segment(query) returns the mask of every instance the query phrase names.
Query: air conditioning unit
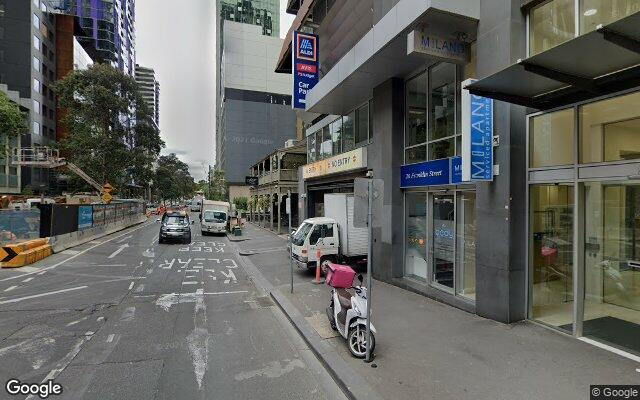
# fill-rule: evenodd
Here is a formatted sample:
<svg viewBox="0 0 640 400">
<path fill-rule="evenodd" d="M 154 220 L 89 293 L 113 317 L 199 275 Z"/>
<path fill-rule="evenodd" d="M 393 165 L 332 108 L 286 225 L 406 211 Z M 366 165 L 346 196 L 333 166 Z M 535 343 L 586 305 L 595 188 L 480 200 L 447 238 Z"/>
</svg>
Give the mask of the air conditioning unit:
<svg viewBox="0 0 640 400">
<path fill-rule="evenodd" d="M 287 148 L 294 147 L 296 143 L 296 140 L 294 139 L 290 139 L 286 141 L 285 142 L 285 148 Z"/>
</svg>

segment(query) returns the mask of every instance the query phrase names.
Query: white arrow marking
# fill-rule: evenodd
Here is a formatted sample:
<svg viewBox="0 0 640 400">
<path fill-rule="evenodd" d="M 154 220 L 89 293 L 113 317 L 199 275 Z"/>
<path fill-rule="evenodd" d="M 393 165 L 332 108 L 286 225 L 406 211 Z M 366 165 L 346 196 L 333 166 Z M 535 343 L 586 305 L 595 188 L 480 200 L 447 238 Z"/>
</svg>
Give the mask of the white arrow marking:
<svg viewBox="0 0 640 400">
<path fill-rule="evenodd" d="M 108 257 L 109 259 L 113 258 L 124 250 L 124 249 L 129 247 L 129 245 L 127 244 L 123 244 L 109 256 Z"/>
</svg>

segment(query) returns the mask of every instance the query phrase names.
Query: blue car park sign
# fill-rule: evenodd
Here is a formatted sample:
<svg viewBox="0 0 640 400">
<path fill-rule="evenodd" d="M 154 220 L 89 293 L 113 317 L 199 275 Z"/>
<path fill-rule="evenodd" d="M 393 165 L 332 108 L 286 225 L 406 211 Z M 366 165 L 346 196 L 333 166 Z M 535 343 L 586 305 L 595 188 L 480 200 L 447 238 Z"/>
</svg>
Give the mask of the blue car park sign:
<svg viewBox="0 0 640 400">
<path fill-rule="evenodd" d="M 292 107 L 295 109 L 305 109 L 306 103 L 306 94 L 319 82 L 319 56 L 318 35 L 303 33 L 294 30 L 293 35 L 292 51 L 293 81 L 293 96 Z"/>
<path fill-rule="evenodd" d="M 420 187 L 434 185 L 445 185 L 450 184 L 450 172 L 451 168 L 450 163 L 450 159 L 442 159 L 432 161 L 410 164 L 401 166 L 401 188 Z"/>
<path fill-rule="evenodd" d="M 462 173 L 463 181 L 493 181 L 493 161 L 494 104 L 492 99 L 487 98 L 469 93 L 464 87 L 475 80 L 468 80 L 463 82 L 462 97 Z"/>
</svg>

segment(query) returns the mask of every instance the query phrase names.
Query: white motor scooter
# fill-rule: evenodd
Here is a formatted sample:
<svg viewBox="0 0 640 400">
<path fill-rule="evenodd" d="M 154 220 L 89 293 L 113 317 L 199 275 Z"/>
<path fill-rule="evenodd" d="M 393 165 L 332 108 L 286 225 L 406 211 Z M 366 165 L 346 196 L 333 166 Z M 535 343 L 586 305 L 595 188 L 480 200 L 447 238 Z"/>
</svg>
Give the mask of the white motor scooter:
<svg viewBox="0 0 640 400">
<path fill-rule="evenodd" d="M 326 311 L 332 328 L 340 333 L 343 338 L 347 339 L 349 349 L 352 355 L 357 358 L 365 358 L 367 350 L 367 333 L 366 329 L 367 315 L 367 289 L 362 285 L 363 279 L 362 275 L 358 275 L 360 286 L 350 287 L 356 292 L 353 296 L 346 288 L 340 287 L 332 287 L 331 293 L 332 297 L 331 302 Z M 372 324 L 370 324 L 371 336 L 371 355 L 375 348 L 375 336 L 376 330 Z M 328 281 L 327 284 L 332 285 Z"/>
</svg>

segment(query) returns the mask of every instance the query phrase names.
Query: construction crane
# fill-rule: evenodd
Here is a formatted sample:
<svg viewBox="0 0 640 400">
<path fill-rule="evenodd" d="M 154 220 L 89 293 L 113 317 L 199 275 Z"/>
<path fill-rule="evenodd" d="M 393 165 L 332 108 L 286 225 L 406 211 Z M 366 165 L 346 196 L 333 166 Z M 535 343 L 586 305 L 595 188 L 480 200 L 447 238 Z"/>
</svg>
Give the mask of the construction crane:
<svg viewBox="0 0 640 400">
<path fill-rule="evenodd" d="M 84 180 L 98 191 L 102 196 L 110 199 L 110 192 L 114 189 L 108 184 L 102 185 L 97 182 L 76 165 L 69 161 L 59 155 L 59 150 L 44 146 L 33 147 L 14 149 L 11 159 L 12 165 L 23 166 L 29 166 L 54 169 L 52 168 L 66 167 Z M 108 203 L 110 201 L 104 201 Z"/>
</svg>

